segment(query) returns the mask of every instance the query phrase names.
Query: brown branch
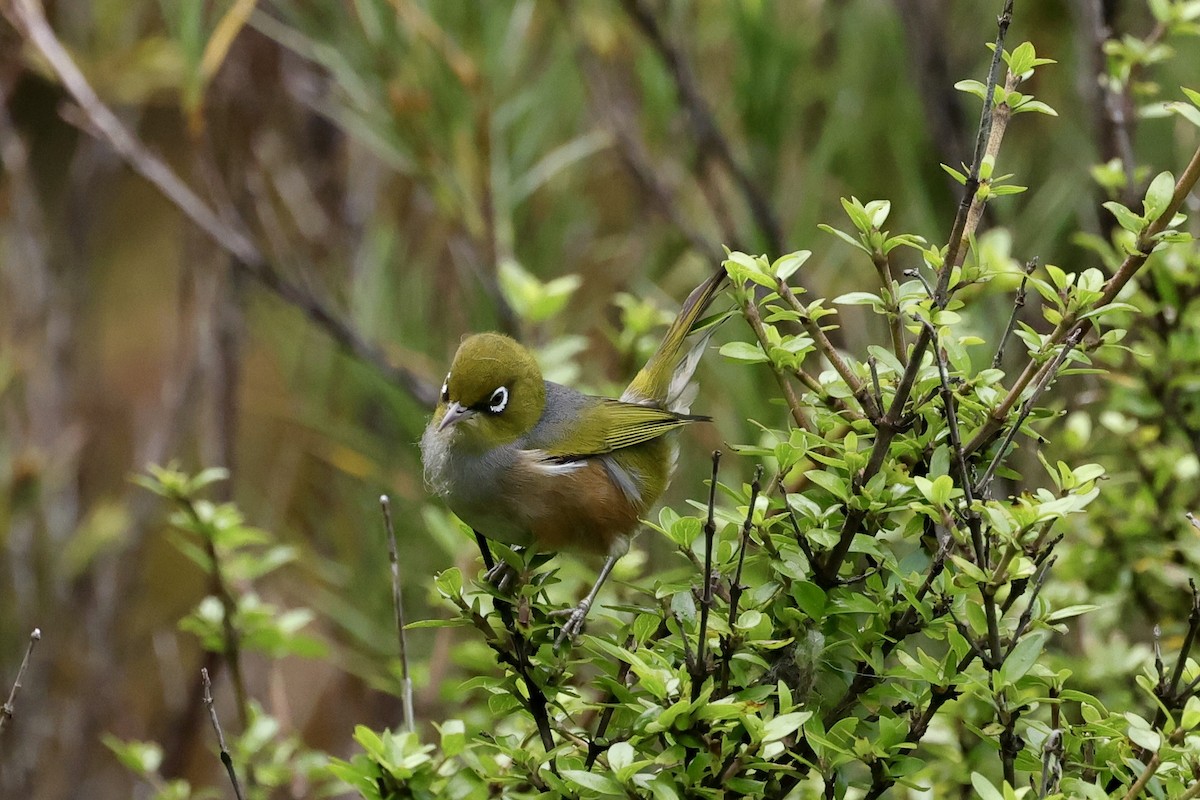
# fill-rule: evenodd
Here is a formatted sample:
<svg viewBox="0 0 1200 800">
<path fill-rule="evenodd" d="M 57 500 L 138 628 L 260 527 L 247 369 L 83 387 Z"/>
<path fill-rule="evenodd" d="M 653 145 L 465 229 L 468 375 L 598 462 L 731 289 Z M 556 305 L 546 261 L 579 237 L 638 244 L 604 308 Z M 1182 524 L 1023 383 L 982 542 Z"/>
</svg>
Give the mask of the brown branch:
<svg viewBox="0 0 1200 800">
<path fill-rule="evenodd" d="M 812 432 L 816 431 L 815 425 L 802 407 L 790 382 L 780 366 L 770 356 L 770 346 L 765 327 L 760 315 L 753 289 L 744 289 L 737 294 L 746 296 L 741 301 L 742 312 L 768 359 L 768 364 L 784 397 L 794 422 L 799 428 Z"/>
<path fill-rule="evenodd" d="M 947 246 L 947 255 L 938 275 L 938 283 L 933 295 L 934 306 L 940 311 L 948 301 L 950 274 L 960 261 L 960 250 L 975 230 L 967 226 L 971 218 L 978 225 L 980 217 L 972 211 L 979 188 L 980 165 L 986 154 L 995 154 L 999 146 L 999 139 L 992 136 L 993 96 L 998 77 L 1004 42 L 1012 16 L 1013 0 L 1007 0 L 999 18 L 993 58 L 989 70 L 974 156 Z M 927 349 L 932 341 L 929 327 L 923 327 L 911 352 L 910 359 L 888 410 L 876 423 L 877 432 L 867 465 L 854 481 L 855 491 L 865 485 L 882 467 L 892 441 L 900 430 L 900 421 Z M 820 587 L 828 588 L 836 584 L 838 572 L 866 515 L 866 510 L 848 509 L 838 541 L 814 577 Z"/>
<path fill-rule="evenodd" d="M 813 340 L 820 353 L 827 359 L 847 385 L 867 416 L 873 423 L 878 420 L 883 411 L 875 405 L 875 398 L 842 357 L 817 321 L 812 318 L 808 311 L 785 281 L 778 280 L 777 285 L 780 296 L 798 316 L 802 325 Z"/>
<path fill-rule="evenodd" d="M 756 466 L 751 485 L 747 511 L 742 527 L 738 559 L 729 590 L 729 604 L 728 627 L 731 633 L 723 638 L 722 649 L 722 692 L 727 694 L 730 672 L 730 663 L 732 659 L 735 637 L 734 631 L 742 595 L 746 587 L 740 584 L 746 555 L 749 547 L 755 507 L 760 492 L 763 468 L 760 464 Z"/>
<path fill-rule="evenodd" d="M 15 710 L 14 704 L 18 691 L 22 686 L 21 682 L 27 669 L 30 658 L 36 643 L 42 639 L 40 628 L 34 628 L 30 635 L 26 650 L 7 700 L 0 708 L 0 734 L 2 734 L 7 721 L 13 717 Z"/>
<path fill-rule="evenodd" d="M 221 248 L 233 256 L 235 269 L 243 272 L 287 304 L 301 311 L 309 321 L 325 331 L 338 345 L 356 358 L 371 365 L 423 405 L 432 406 L 436 401 L 436 388 L 426 379 L 404 366 L 392 364 L 379 347 L 366 339 L 327 304 L 299 284 L 284 277 L 266 257 L 232 208 L 214 209 L 182 180 L 162 158 L 152 152 L 101 100 L 50 27 L 39 0 L 10 0 L 5 10 L 15 26 L 44 57 L 86 118 L 85 131 L 108 144 L 133 170 L 143 177 Z"/>
<path fill-rule="evenodd" d="M 1026 302 L 1027 284 L 1030 276 L 1036 268 L 1038 262 L 1036 258 L 1027 261 L 1023 269 L 1023 276 L 1014 300 L 1014 305 L 1005 329 L 1001 336 L 991 365 L 994 370 L 1002 366 L 1004 352 L 1008 341 L 1012 335 L 1019 319 L 1020 312 Z"/>
<path fill-rule="evenodd" d="M 220 759 L 226 769 L 233 787 L 236 800 L 242 800 L 243 796 L 231 756 L 228 751 L 216 711 L 211 691 L 211 683 L 207 669 L 201 668 L 203 688 L 203 702 L 209 713 L 210 719 L 216 733 L 219 745 Z"/>
<path fill-rule="evenodd" d="M 592 101 L 592 106 L 607 124 L 608 129 L 615 139 L 618 154 L 643 193 L 648 196 L 654 207 L 688 243 L 709 263 L 719 263 L 726 257 L 718 241 L 706 236 L 684 216 L 682 203 L 677 200 L 670 179 L 660 170 L 637 131 L 637 123 L 627 101 L 616 97 L 608 87 L 605 72 L 598 64 L 598 56 L 582 43 L 575 51 Z"/>
<path fill-rule="evenodd" d="M 707 509 L 707 517 L 703 527 L 705 539 L 705 553 L 702 580 L 700 616 L 695 661 L 693 665 L 691 695 L 694 702 L 699 696 L 702 685 L 710 670 L 706 650 L 709 617 L 713 603 L 713 576 L 712 557 L 716 530 L 715 519 L 715 505 L 719 465 L 722 454 L 720 450 L 714 450 L 711 457 L 712 467 Z"/>
<path fill-rule="evenodd" d="M 380 496 L 380 502 L 385 524 L 388 548 L 394 617 L 396 621 L 401 672 L 401 682 L 404 726 L 407 731 L 411 732 L 415 730 L 415 719 L 413 707 L 413 685 L 409 670 L 406 629 L 406 619 L 402 599 L 402 585 L 397 552 L 398 553 L 389 497 L 385 494 Z"/>
<path fill-rule="evenodd" d="M 1160 216 L 1149 223 L 1139 236 L 1134 250 L 1128 254 L 1117 271 L 1104 285 L 1101 296 L 1091 308 L 1099 309 L 1111 304 L 1121 291 L 1146 263 L 1155 245 L 1155 238 L 1164 231 L 1200 178 L 1200 147 L 1193 154 L 1183 173 L 1177 181 L 1170 201 Z M 1004 398 L 991 413 L 986 422 L 966 446 L 968 454 L 986 445 L 1005 423 L 1009 414 L 1029 384 L 1042 377 L 1042 368 L 1036 358 L 1031 358 Z M 1090 319 L 1080 320 L 1078 311 L 1066 314 L 1047 338 L 1043 347 L 1049 348 L 1061 343 L 1070 335 L 1081 337 L 1093 326 Z"/>
</svg>

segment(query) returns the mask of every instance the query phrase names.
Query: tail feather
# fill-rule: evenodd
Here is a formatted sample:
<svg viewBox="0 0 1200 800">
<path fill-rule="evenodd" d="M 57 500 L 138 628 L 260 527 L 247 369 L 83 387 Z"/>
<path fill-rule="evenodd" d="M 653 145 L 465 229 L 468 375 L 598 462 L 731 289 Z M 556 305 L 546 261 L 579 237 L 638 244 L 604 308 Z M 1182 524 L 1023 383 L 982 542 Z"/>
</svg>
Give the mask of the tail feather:
<svg viewBox="0 0 1200 800">
<path fill-rule="evenodd" d="M 723 265 L 703 283 L 694 289 L 684 302 L 679 313 L 668 329 L 658 349 L 626 389 L 621 399 L 626 402 L 657 404 L 679 413 L 687 413 L 691 402 L 695 395 L 695 387 L 689 385 L 705 346 L 714 331 L 710 329 L 688 346 L 688 336 L 721 289 L 728 275 Z"/>
</svg>

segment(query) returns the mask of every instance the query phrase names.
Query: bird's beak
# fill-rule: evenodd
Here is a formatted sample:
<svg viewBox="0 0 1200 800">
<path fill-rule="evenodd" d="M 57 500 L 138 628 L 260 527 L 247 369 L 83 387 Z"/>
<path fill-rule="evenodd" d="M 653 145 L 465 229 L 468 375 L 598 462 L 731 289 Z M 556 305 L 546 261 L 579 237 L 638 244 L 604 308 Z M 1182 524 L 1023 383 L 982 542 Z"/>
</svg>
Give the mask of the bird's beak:
<svg viewBox="0 0 1200 800">
<path fill-rule="evenodd" d="M 448 406 L 444 416 L 438 426 L 438 432 L 442 431 L 459 420 L 472 414 L 471 409 L 465 407 L 456 402 L 451 402 Z"/>
</svg>

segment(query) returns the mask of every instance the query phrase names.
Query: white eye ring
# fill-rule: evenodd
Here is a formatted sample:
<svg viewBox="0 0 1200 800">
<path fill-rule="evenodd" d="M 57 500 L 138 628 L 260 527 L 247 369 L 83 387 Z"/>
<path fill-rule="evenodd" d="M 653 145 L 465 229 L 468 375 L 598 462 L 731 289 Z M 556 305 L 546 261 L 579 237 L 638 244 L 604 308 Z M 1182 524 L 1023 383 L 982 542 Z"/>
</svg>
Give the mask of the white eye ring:
<svg viewBox="0 0 1200 800">
<path fill-rule="evenodd" d="M 502 386 L 494 391 L 489 401 L 489 410 L 493 413 L 501 413 L 507 405 L 509 397 L 507 388 Z"/>
<path fill-rule="evenodd" d="M 449 397 L 448 390 L 448 384 L 450 377 L 450 373 L 448 373 L 444 382 L 441 388 L 441 399 L 443 402 L 448 401 Z"/>
</svg>

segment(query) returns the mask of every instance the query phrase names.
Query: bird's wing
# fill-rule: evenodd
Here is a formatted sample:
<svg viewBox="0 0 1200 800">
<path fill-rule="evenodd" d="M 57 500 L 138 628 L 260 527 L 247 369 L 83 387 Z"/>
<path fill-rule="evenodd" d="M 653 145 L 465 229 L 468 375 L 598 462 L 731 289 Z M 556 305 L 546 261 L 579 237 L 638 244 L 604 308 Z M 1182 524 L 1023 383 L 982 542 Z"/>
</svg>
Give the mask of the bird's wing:
<svg viewBox="0 0 1200 800">
<path fill-rule="evenodd" d="M 697 421 L 707 421 L 708 417 L 680 414 L 655 407 L 607 399 L 602 399 L 583 410 L 574 424 L 567 441 L 546 444 L 541 447 L 549 456 L 562 459 L 604 454 L 643 443 L 657 438 L 672 430 Z"/>
</svg>

